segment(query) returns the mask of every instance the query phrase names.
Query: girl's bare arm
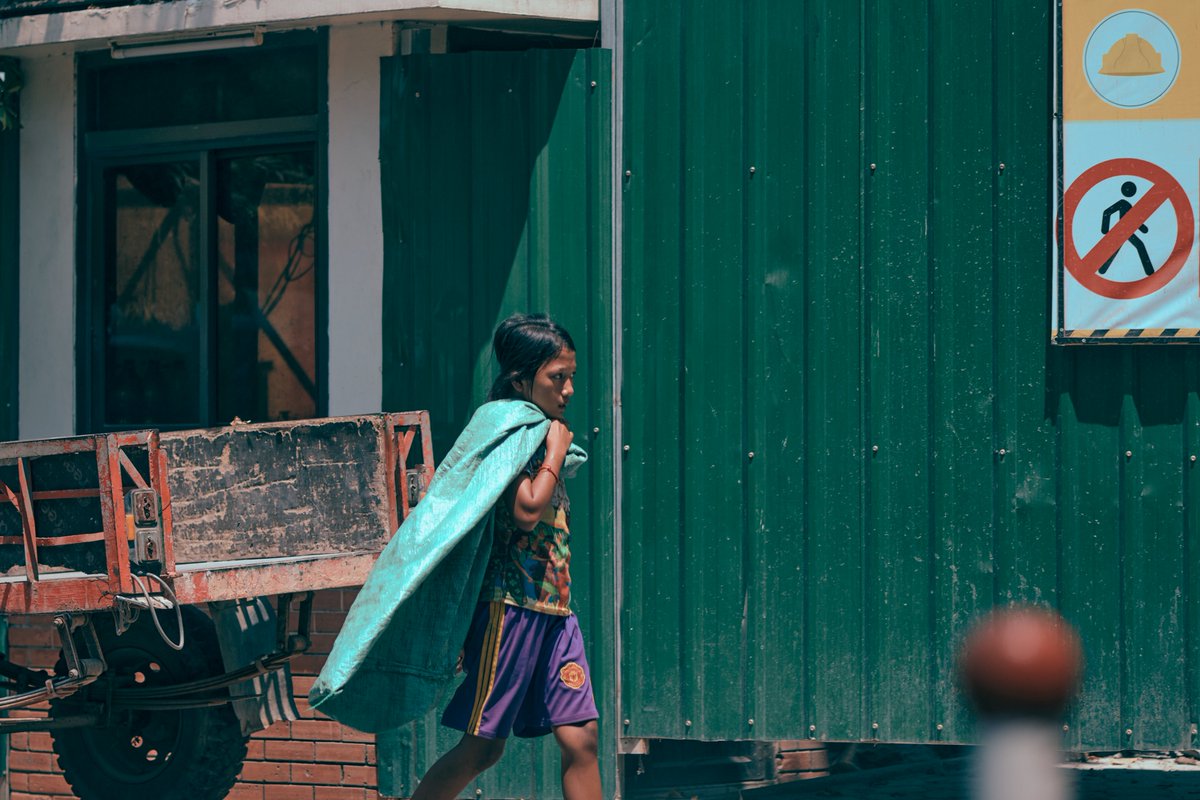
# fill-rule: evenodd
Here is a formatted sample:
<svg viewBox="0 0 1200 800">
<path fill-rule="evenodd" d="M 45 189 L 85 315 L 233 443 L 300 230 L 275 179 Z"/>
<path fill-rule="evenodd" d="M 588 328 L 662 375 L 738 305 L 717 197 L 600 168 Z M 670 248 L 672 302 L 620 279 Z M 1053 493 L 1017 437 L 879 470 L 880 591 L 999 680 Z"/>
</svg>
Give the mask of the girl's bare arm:
<svg viewBox="0 0 1200 800">
<path fill-rule="evenodd" d="M 559 420 L 553 420 L 546 438 L 546 453 L 542 465 L 534 476 L 522 475 L 511 488 L 513 520 L 522 531 L 533 530 L 552 497 L 559 478 L 566 453 L 573 439 L 573 435 L 565 423 Z"/>
</svg>

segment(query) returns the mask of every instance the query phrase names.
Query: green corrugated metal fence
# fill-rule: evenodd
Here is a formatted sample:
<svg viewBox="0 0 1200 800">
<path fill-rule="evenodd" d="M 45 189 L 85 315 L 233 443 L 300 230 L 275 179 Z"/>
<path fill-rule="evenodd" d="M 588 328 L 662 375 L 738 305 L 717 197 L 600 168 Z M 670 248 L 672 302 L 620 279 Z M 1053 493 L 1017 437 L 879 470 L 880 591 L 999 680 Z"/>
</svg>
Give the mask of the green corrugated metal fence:
<svg viewBox="0 0 1200 800">
<path fill-rule="evenodd" d="M 1200 416 L 1198 355 L 1187 348 L 1053 349 L 1049 344 L 1053 4 L 1026 0 L 840 3 L 829 0 L 628 0 L 625 4 L 624 211 L 624 498 L 623 735 L 716 739 L 814 737 L 926 742 L 971 740 L 974 730 L 954 686 L 953 651 L 968 623 L 991 605 L 1023 600 L 1060 606 L 1083 634 L 1088 664 L 1083 696 L 1065 738 L 1069 746 L 1101 749 L 1193 747 L 1198 676 L 1197 505 Z"/>
<path fill-rule="evenodd" d="M 969 742 L 973 723 L 954 684 L 953 653 L 968 624 L 992 605 L 1025 600 L 1057 606 L 1081 629 L 1088 666 L 1082 699 L 1068 721 L 1065 744 L 1087 749 L 1192 747 L 1200 684 L 1199 542 L 1200 358 L 1191 347 L 1054 348 L 1048 343 L 1052 192 L 1052 6 L 1031 0 L 995 0 L 979 8 L 950 3 L 626 0 L 624 27 L 622 414 L 626 454 L 607 452 L 611 353 L 607 195 L 608 71 L 601 52 L 414 57 L 388 65 L 383 148 L 387 229 L 385 392 L 388 407 L 431 407 L 443 451 L 490 379 L 486 337 L 512 307 L 549 308 L 587 341 L 588 426 L 598 427 L 589 474 L 587 626 L 593 661 L 612 659 L 613 609 L 621 615 L 620 707 L 605 736 L 718 739 L 818 738 Z M 503 771 L 485 784 L 488 796 L 554 795 L 555 756 L 533 749 L 519 756 L 523 776 Z M 397 745 L 395 785 L 402 788 L 445 744 L 427 725 Z M 612 461 L 622 458 L 622 558 L 606 547 Z M 602 663 L 602 706 L 615 695 L 614 664 Z M 607 575 L 619 565 L 622 596 L 610 595 Z"/>
<path fill-rule="evenodd" d="M 569 417 L 577 441 L 592 457 L 571 485 L 574 605 L 585 635 L 598 703 L 603 707 L 614 691 L 613 501 L 610 163 L 610 53 L 600 50 L 408 56 L 383 61 L 381 149 L 385 230 L 384 345 L 384 408 L 429 408 L 437 456 L 440 460 L 495 376 L 489 340 L 497 322 L 514 310 L 547 311 L 573 331 L 581 370 Z M 468 796 L 527 798 L 559 796 L 559 755 L 552 739 L 510 742 L 503 762 L 466 791 Z M 416 780 L 458 736 L 437 726 L 439 711 L 411 730 L 379 737 L 380 790 L 387 795 L 409 796 Z M 616 733 L 607 717 L 601 720 L 606 753 L 614 750 Z M 604 760 L 606 786 L 613 787 L 612 758 Z"/>
</svg>

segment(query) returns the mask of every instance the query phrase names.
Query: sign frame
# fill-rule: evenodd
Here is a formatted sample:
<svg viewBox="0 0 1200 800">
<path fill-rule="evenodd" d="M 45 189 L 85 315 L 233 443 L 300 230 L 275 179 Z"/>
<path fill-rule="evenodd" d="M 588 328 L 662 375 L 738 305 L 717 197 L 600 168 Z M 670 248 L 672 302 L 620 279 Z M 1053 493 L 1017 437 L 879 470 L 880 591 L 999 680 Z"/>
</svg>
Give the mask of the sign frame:
<svg viewBox="0 0 1200 800">
<path fill-rule="evenodd" d="M 1197 197 L 1200 191 L 1190 183 L 1184 191 L 1188 201 L 1182 202 L 1175 191 L 1163 202 L 1160 187 L 1145 172 L 1121 172 L 1113 165 L 1139 162 L 1172 177 L 1172 183 L 1179 187 L 1179 174 L 1135 152 L 1126 154 L 1099 149 L 1094 158 L 1089 148 L 1079 147 L 1067 153 L 1067 128 L 1074 121 L 1066 117 L 1065 84 L 1082 80 L 1091 84 L 1093 67 L 1086 66 L 1089 58 L 1099 58 L 1085 49 L 1079 53 L 1078 39 L 1082 36 L 1086 42 L 1112 18 L 1129 11 L 1155 18 L 1175 41 L 1175 49 L 1171 51 L 1170 38 L 1164 49 L 1168 58 L 1174 53 L 1178 61 L 1185 42 L 1164 16 L 1171 16 L 1170 1 L 1149 4 L 1126 2 L 1123 8 L 1103 14 L 1088 30 L 1072 30 L 1073 43 L 1064 44 L 1064 4 L 1079 4 L 1081 0 L 1053 0 L 1054 21 L 1052 147 L 1052 181 L 1054 204 L 1051 210 L 1052 249 L 1050 315 L 1052 345 L 1103 344 L 1175 344 L 1200 342 L 1200 292 L 1194 295 L 1187 291 L 1200 277 L 1200 241 L 1197 236 Z M 1164 257 L 1161 236 L 1157 237 L 1156 274 L 1170 276 L 1155 282 L 1150 291 L 1120 290 L 1124 282 L 1134 287 L 1151 280 L 1151 262 L 1137 238 L 1137 227 L 1130 228 L 1135 248 L 1122 245 L 1111 256 L 1115 258 L 1123 247 L 1138 250 L 1147 278 L 1134 278 L 1124 265 L 1121 279 L 1104 278 L 1102 272 L 1089 281 L 1082 281 L 1076 275 L 1081 265 L 1075 263 L 1087 259 L 1093 268 L 1097 262 L 1087 254 L 1099 245 L 1066 240 L 1067 235 L 1074 239 L 1075 219 L 1065 220 L 1066 213 L 1076 214 L 1083 196 L 1100 181 L 1122 176 L 1151 181 L 1150 190 L 1134 201 L 1133 206 L 1153 191 L 1158 202 L 1151 205 L 1150 217 L 1161 207 L 1169 208 L 1175 219 L 1175 239 Z M 1130 114 L 1128 124 L 1143 130 L 1160 119 L 1156 111 L 1138 107 L 1136 114 Z M 1078 121 L 1105 120 L 1102 125 L 1123 126 L 1122 112 L 1114 111 L 1109 117 L 1081 115 Z M 1184 121 L 1200 123 L 1200 114 L 1177 117 L 1167 112 L 1160 120 L 1166 122 Z M 1109 236 L 1120 222 L 1108 226 L 1110 207 L 1106 212 L 1101 237 Z M 1106 320 L 1121 321 L 1107 328 L 1094 323 L 1086 327 L 1078 323 Z M 1137 306 L 1128 302 L 1156 294 L 1157 298 Z M 1198 147 L 1191 172 L 1200 172 L 1200 151 Z M 1068 51 L 1081 59 L 1078 63 L 1065 63 Z M 1163 5 L 1167 10 L 1143 10 L 1149 5 Z M 1064 77 L 1068 69 L 1078 70 L 1079 76 Z M 1079 126 L 1076 120 L 1075 143 L 1080 141 Z M 1109 69 L 1109 55 L 1104 55 L 1105 69 Z M 1187 311 L 1182 317 L 1177 309 L 1184 307 Z M 1128 198 L 1126 191 L 1124 183 L 1120 193 Z M 1069 296 L 1074 304 L 1068 314 Z M 1122 75 L 1101 71 L 1099 75 Z M 1101 102 L 1116 105 L 1101 96 Z M 1125 210 L 1131 210 L 1131 204 L 1124 202 Z M 1124 212 L 1118 211 L 1116 218 L 1120 219 Z"/>
</svg>

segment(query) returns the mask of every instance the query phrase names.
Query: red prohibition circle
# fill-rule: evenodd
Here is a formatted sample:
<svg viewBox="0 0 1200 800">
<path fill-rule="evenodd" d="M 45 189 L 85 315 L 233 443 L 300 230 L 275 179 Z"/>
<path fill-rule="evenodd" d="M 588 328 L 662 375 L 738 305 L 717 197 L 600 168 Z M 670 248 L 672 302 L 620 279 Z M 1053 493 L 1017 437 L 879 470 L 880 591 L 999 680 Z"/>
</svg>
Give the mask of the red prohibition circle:
<svg viewBox="0 0 1200 800">
<path fill-rule="evenodd" d="M 1192 249 L 1195 225 L 1190 202 L 1184 190 L 1177 180 L 1164 169 L 1150 162 L 1134 158 L 1118 158 L 1099 163 L 1084 171 L 1065 192 L 1063 201 L 1064 215 L 1063 223 L 1064 257 L 1065 266 L 1079 283 L 1094 293 L 1112 299 L 1132 299 L 1146 296 L 1160 290 L 1179 273 Z M 1135 281 L 1113 281 L 1098 274 L 1098 269 L 1109 256 L 1117 251 L 1149 216 L 1165 202 L 1171 202 L 1177 221 L 1177 237 L 1171 252 L 1162 266 L 1151 275 Z M 1134 206 L 1101 239 L 1087 255 L 1078 254 L 1073 235 L 1073 220 L 1080 201 L 1086 193 L 1103 180 L 1122 176 L 1136 176 L 1151 181 L 1152 186 Z"/>
</svg>

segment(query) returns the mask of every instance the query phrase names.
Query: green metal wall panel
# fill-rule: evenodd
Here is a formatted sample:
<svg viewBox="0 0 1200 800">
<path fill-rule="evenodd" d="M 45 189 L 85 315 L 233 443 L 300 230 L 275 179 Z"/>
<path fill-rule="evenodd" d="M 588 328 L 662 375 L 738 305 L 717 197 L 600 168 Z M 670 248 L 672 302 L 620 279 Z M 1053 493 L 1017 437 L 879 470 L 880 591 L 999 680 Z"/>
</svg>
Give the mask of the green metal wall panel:
<svg viewBox="0 0 1200 800">
<path fill-rule="evenodd" d="M 611 262 L 611 54 L 598 49 L 411 56 L 383 61 L 381 165 L 384 191 L 384 408 L 429 408 L 436 455 L 440 459 L 486 394 L 494 376 L 490 335 L 499 321 L 513 311 L 547 311 L 574 333 L 580 366 L 569 422 L 591 459 L 571 483 L 573 579 L 576 612 L 586 638 L 606 752 L 615 752 L 617 733 L 610 722 L 615 688 L 613 512 Z M 503 761 L 466 790 L 465 797 L 552 798 L 560 796 L 558 748 L 551 739 L 511 741 Z M 385 795 L 408 796 L 424 771 L 459 738 L 438 724 L 440 709 L 407 730 L 380 736 L 380 789 Z M 612 788 L 615 764 L 608 758 L 601 764 L 606 785 Z"/>
<path fill-rule="evenodd" d="M 19 192 L 18 167 L 18 129 L 0 132 L 0 441 L 18 438 L 18 396 L 19 272 L 18 232 L 19 228 L 18 205 Z"/>
<path fill-rule="evenodd" d="M 624 736 L 713 739 L 800 737 L 956 743 L 973 739 L 972 719 L 954 684 L 953 653 L 968 625 L 991 606 L 1025 600 L 1059 607 L 1083 634 L 1088 668 L 1082 697 L 1069 720 L 1066 745 L 1094 749 L 1190 747 L 1200 691 L 1197 502 L 1200 444 L 1200 357 L 1182 348 L 1055 349 L 1047 342 L 1052 208 L 1053 4 L 1039 0 L 998 0 L 980 7 L 949 2 L 751 0 L 741 3 L 628 0 L 624 3 L 623 415 L 627 449 L 623 469 L 622 719 Z"/>
</svg>

